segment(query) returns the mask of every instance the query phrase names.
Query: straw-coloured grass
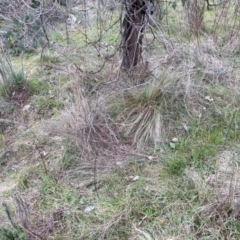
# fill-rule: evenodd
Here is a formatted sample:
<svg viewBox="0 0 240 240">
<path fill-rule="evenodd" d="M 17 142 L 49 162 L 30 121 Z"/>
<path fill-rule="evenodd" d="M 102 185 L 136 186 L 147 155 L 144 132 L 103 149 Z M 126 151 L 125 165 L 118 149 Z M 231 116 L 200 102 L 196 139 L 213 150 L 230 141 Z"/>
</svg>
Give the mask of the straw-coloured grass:
<svg viewBox="0 0 240 240">
<path fill-rule="evenodd" d="M 114 125 L 111 121 L 110 117 L 104 109 L 104 101 L 97 98 L 94 99 L 84 93 L 79 81 L 74 81 L 71 87 L 71 91 L 73 92 L 73 100 L 68 101 L 66 108 L 62 112 L 58 123 L 51 123 L 47 129 L 50 133 L 64 137 L 77 146 L 83 157 L 91 153 L 92 154 L 99 152 L 104 153 L 104 152 L 114 148 L 119 141 L 114 128 Z"/>
<path fill-rule="evenodd" d="M 123 92 L 119 101 L 110 106 L 111 109 L 120 109 L 120 112 L 117 117 L 117 121 L 119 122 L 121 130 L 125 137 L 129 137 L 133 139 L 132 140 L 133 145 L 140 146 L 149 143 L 149 141 L 155 142 L 159 142 L 163 141 L 164 137 L 163 116 L 163 112 L 167 105 L 170 103 L 171 95 L 169 92 L 169 86 L 175 82 L 173 79 L 170 83 L 164 74 L 158 81 L 154 80 L 150 82 L 145 85 L 134 88 L 136 89 L 127 90 Z"/>
</svg>

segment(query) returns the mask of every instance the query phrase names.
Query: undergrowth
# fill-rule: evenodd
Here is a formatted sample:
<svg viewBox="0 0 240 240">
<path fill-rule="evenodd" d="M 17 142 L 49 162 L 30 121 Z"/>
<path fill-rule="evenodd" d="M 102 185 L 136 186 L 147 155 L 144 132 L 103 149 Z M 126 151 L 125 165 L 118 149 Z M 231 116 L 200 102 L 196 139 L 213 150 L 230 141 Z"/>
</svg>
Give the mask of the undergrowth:
<svg viewBox="0 0 240 240">
<path fill-rule="evenodd" d="M 216 23 L 217 16 L 224 10 L 213 10 L 214 16 L 207 15 L 207 20 L 194 25 L 190 36 L 184 31 L 171 36 L 178 28 L 178 20 L 181 12 L 178 7 L 175 15 L 168 22 L 165 14 L 162 21 L 163 27 L 152 44 L 147 29 L 143 55 L 148 61 L 129 71 L 119 71 L 119 56 L 115 54 L 114 46 L 118 38 L 115 31 L 117 24 L 109 31 L 105 30 L 103 41 L 92 42 L 99 34 L 96 30 L 100 23 L 94 18 L 89 23 L 91 27 L 76 25 L 76 29 L 69 27 L 69 43 L 66 44 L 66 30 L 60 26 L 49 35 L 56 42 L 50 49 L 45 48 L 31 56 L 27 56 L 23 59 L 15 58 L 9 70 L 1 61 L 1 71 L 3 77 L 0 107 L 1 140 L 0 171 L 0 201 L 5 202 L 7 207 L 0 209 L 0 239 L 142 239 L 239 239 L 240 234 L 239 189 L 239 173 L 240 113 L 238 107 L 240 102 L 239 87 L 239 48 L 236 34 L 228 38 L 216 39 L 215 33 L 223 31 L 226 37 L 228 30 L 223 20 Z M 117 20 L 117 11 L 113 10 L 104 24 L 114 24 Z M 16 93 L 25 87 L 29 90 L 26 99 Z M 157 22 L 151 31 L 159 33 L 160 26 Z M 209 28 L 215 24 L 220 27 L 211 32 Z M 96 6 L 89 3 L 90 11 L 96 10 Z M 18 66 L 26 62 L 26 67 L 18 70 Z M 167 22 L 174 25 L 169 33 Z M 76 37 L 81 34 L 80 41 L 76 43 Z M 84 30 L 92 36 L 87 39 Z M 169 14 L 175 10 L 168 8 Z"/>
</svg>

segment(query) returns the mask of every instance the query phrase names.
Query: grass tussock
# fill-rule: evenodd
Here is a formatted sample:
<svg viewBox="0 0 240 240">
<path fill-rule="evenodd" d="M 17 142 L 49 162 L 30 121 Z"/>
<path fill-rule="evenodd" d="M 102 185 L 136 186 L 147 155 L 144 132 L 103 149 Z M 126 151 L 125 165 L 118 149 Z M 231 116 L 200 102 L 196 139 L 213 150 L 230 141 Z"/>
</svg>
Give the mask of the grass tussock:
<svg viewBox="0 0 240 240">
<path fill-rule="evenodd" d="M 163 141 L 164 137 L 163 117 L 165 113 L 164 111 L 174 100 L 177 96 L 171 94 L 172 87 L 177 84 L 177 79 L 166 77 L 168 75 L 164 74 L 158 78 L 160 80 L 154 80 L 150 81 L 143 85 L 130 89 L 126 89 L 117 99 L 114 104 L 110 104 L 110 108 L 112 112 L 117 111 L 117 116 L 116 118 L 119 123 L 121 130 L 120 130 L 124 135 L 124 137 L 131 138 L 133 145 L 141 146 L 147 144 L 151 141 L 156 143 Z"/>
<path fill-rule="evenodd" d="M 85 156 L 92 152 L 103 152 L 101 153 L 107 152 L 111 149 L 114 149 L 119 142 L 118 137 L 116 133 L 115 126 L 111 120 L 110 116 L 108 114 L 104 109 L 104 101 L 98 98 L 92 98 L 88 96 L 83 91 L 80 86 L 79 81 L 74 81 L 71 90 L 73 94 L 72 101 L 68 102 L 66 108 L 62 111 L 60 119 L 60 124 L 51 124 L 49 132 L 54 134 L 59 135 L 68 139 L 77 146 L 81 153 Z"/>
<path fill-rule="evenodd" d="M 6 97 L 21 104 L 27 100 L 29 93 L 29 91 L 26 79 L 22 68 L 18 69 L 14 68 L 10 60 L 5 57 L 5 59 L 0 59 L 0 74 L 1 78 L 0 85 L 0 94 L 2 97 Z"/>
</svg>

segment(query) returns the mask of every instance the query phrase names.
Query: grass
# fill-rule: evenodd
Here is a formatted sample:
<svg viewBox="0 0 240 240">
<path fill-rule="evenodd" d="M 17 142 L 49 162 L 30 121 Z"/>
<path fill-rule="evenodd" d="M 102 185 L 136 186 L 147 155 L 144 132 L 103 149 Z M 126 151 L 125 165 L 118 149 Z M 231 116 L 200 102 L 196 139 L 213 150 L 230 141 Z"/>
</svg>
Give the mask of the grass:
<svg viewBox="0 0 240 240">
<path fill-rule="evenodd" d="M 12 65 L 9 61 L 1 59 L 1 73 L 2 81 L 0 85 L 0 96 L 4 97 L 6 96 L 11 98 L 15 91 L 18 92 L 19 92 L 27 88 L 27 84 L 26 79 L 24 75 L 24 73 L 22 69 L 14 69 Z"/>
<path fill-rule="evenodd" d="M 41 98 L 37 98 L 35 102 L 34 103 L 34 108 L 36 112 L 40 115 L 50 116 L 53 115 L 55 110 L 59 110 L 62 104 L 59 100 L 54 99 L 50 98 L 43 97 Z"/>
<path fill-rule="evenodd" d="M 141 90 L 137 89 L 133 92 L 124 93 L 122 102 L 118 102 L 119 106 L 115 104 L 110 108 L 118 109 L 122 109 L 116 118 L 124 119 L 125 125 L 123 130 L 125 137 L 133 136 L 133 144 L 142 145 L 148 141 L 149 139 L 155 142 L 160 141 L 162 137 L 161 134 L 162 130 L 161 123 L 161 110 L 162 106 L 166 100 L 164 95 L 164 91 L 160 88 L 164 88 L 164 82 L 158 81 L 160 82 L 154 82 L 150 84 L 145 88 Z"/>
<path fill-rule="evenodd" d="M 80 162 L 82 157 L 80 153 L 79 154 L 79 149 L 74 145 L 70 142 L 71 143 L 66 144 L 63 155 L 61 159 L 61 164 L 63 169 L 69 169 L 74 168 L 74 167 L 79 165 L 79 161 Z"/>
<path fill-rule="evenodd" d="M 96 72 L 102 65 L 102 55 L 114 52 L 113 47 L 118 38 L 117 25 L 107 32 L 107 24 L 111 25 L 117 18 L 117 11 L 110 14 L 103 26 L 106 31 L 100 41 L 86 46 L 83 25 L 79 25 L 69 33 L 70 42 L 66 44 L 65 30 L 60 26 L 58 30 L 48 34 L 55 43 L 50 49 L 44 49 L 41 60 L 39 53 L 24 56 L 24 78 L 15 73 L 17 81 L 27 86 L 29 93 L 26 102 L 18 104 L 2 95 L 11 106 L 0 100 L 0 118 L 15 123 L 10 125 L 4 125 L 0 137 L 0 146 L 3 150 L 0 156 L 0 202 L 6 202 L 19 227 L 15 228 L 8 217 L 6 208 L 0 208 L 0 237 L 26 239 L 32 237 L 31 233 L 46 239 L 127 239 L 131 240 L 154 239 L 239 239 L 240 234 L 239 213 L 239 133 L 240 117 L 238 107 L 240 102 L 239 87 L 238 52 L 234 41 L 215 41 L 211 31 L 187 38 L 178 28 L 181 11 L 169 9 L 169 14 L 176 13 L 168 22 L 172 26 L 169 36 L 167 31 L 166 14 L 163 20 L 162 33 L 158 24 L 153 30 L 159 33 L 152 49 L 147 47 L 146 43 L 150 41 L 150 33 L 147 32 L 144 56 L 148 61 L 129 73 L 118 73 L 119 57 L 116 55 L 106 62 L 102 71 Z M 87 30 L 89 41 L 98 39 L 100 25 L 94 19 Z M 208 12 L 204 16 L 206 20 L 204 24 L 207 29 L 214 25 L 214 15 Z M 220 22 L 217 32 L 224 36 L 228 34 L 225 23 Z M 13 70 L 17 73 L 17 66 L 21 65 L 19 59 L 14 59 Z M 178 35 L 171 36 L 178 31 Z"/>
<path fill-rule="evenodd" d="M 28 82 L 29 92 L 31 96 L 36 95 L 43 95 L 44 93 L 48 93 L 49 91 L 49 84 L 43 81 L 39 81 L 39 79 L 35 78 L 32 79 Z"/>
<path fill-rule="evenodd" d="M 61 56 L 58 56 L 55 54 L 51 52 L 52 51 L 48 49 L 42 53 L 40 61 L 45 64 L 57 64 L 61 62 L 62 61 L 60 57 Z"/>
</svg>

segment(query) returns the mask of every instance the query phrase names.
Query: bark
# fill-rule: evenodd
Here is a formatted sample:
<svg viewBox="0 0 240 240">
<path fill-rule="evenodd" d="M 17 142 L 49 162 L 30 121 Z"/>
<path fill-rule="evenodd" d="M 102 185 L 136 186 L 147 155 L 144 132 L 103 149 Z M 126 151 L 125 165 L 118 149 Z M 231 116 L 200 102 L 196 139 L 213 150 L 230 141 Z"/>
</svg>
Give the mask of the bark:
<svg viewBox="0 0 240 240">
<path fill-rule="evenodd" d="M 203 25 L 204 11 L 205 5 L 205 1 L 201 0 L 186 0 L 185 3 L 184 7 L 185 9 L 186 20 L 188 31 L 192 34 L 198 34 L 200 31 Z"/>
<path fill-rule="evenodd" d="M 146 0 L 123 0 L 124 5 L 126 11 L 122 26 L 123 27 L 122 40 L 122 53 L 123 55 L 121 67 L 129 69 L 138 64 L 141 58 L 142 50 L 142 45 L 143 33 L 146 23 L 146 17 L 148 8 Z"/>
</svg>

